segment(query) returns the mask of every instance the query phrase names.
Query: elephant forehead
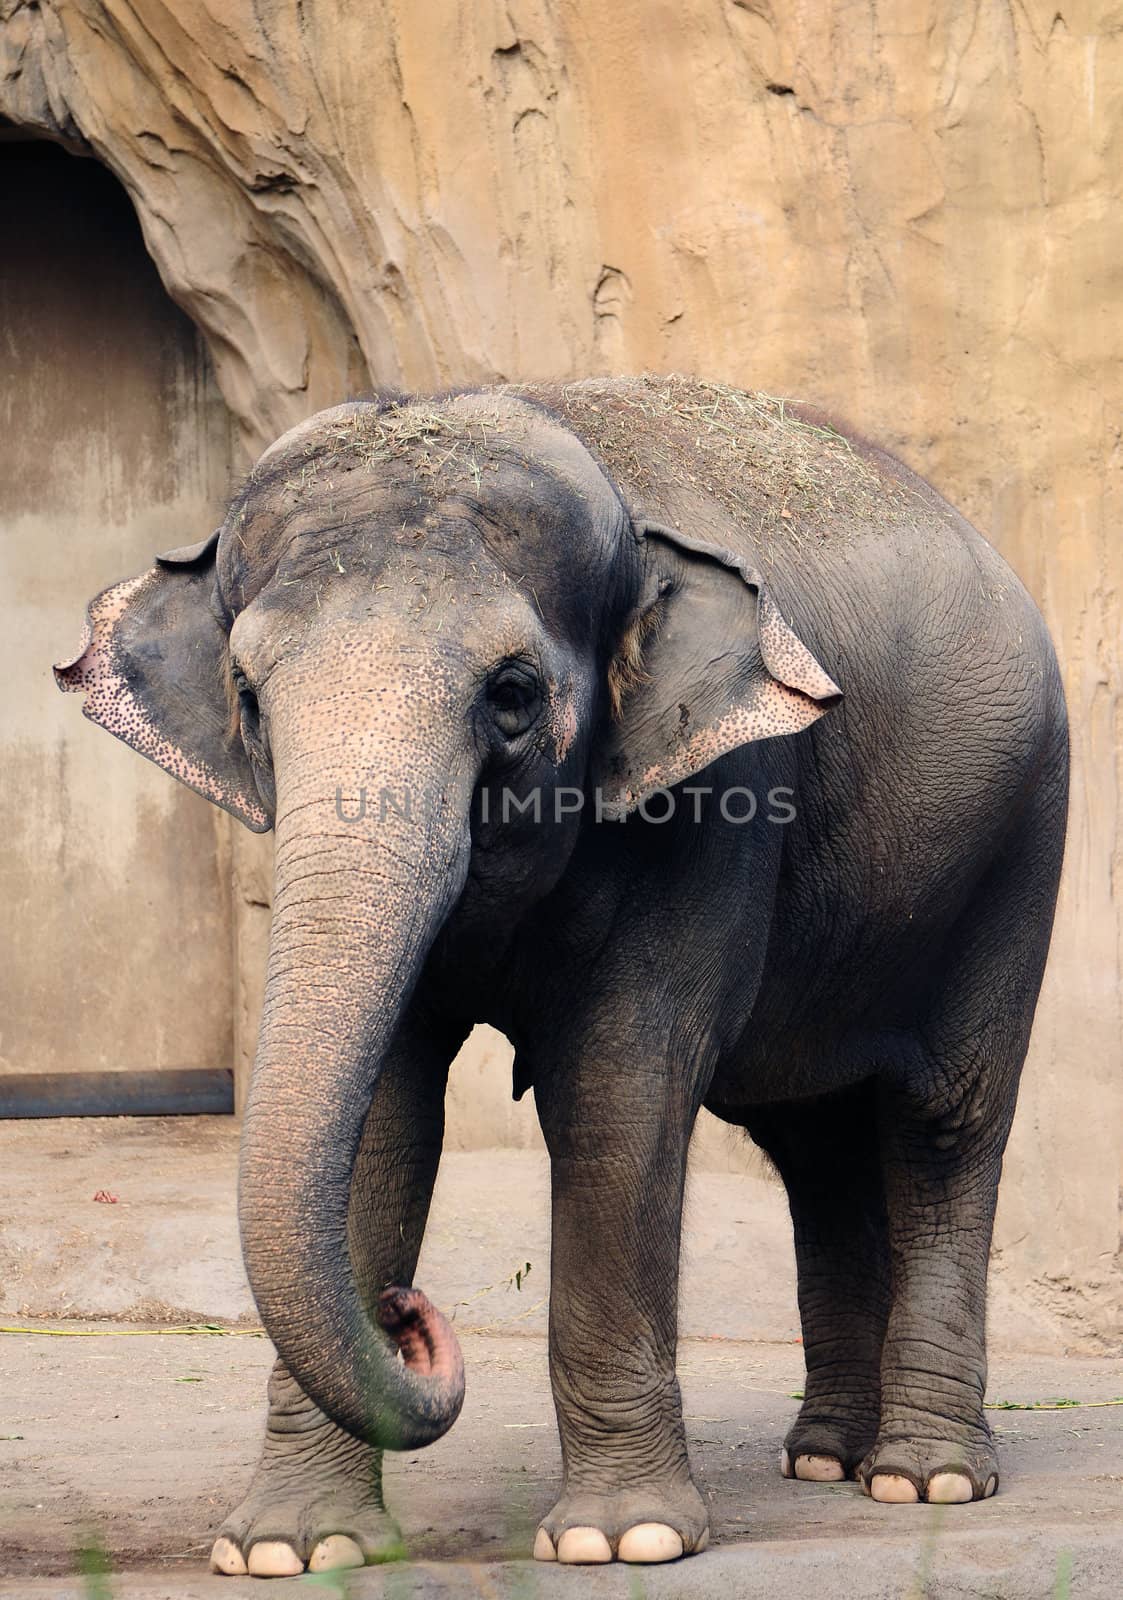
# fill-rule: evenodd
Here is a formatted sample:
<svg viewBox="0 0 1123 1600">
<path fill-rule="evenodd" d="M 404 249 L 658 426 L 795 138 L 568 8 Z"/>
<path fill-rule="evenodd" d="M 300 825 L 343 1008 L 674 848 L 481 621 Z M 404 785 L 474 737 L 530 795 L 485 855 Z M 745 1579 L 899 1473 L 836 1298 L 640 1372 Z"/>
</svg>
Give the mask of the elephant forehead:
<svg viewBox="0 0 1123 1600">
<path fill-rule="evenodd" d="M 357 484 L 357 473 L 321 493 L 309 492 L 299 506 L 278 502 L 271 509 L 259 506 L 252 519 L 224 530 L 219 552 L 219 581 L 233 617 L 254 605 L 298 615 L 343 602 L 358 616 L 402 617 L 421 624 L 438 603 L 448 626 L 455 621 L 462 635 L 477 619 L 491 638 L 497 611 L 530 605 L 544 622 L 567 637 L 581 638 L 595 623 L 619 542 L 618 528 L 589 521 L 584 504 L 551 492 L 544 473 L 507 468 L 485 477 L 478 494 L 473 485 L 442 496 L 393 485 Z"/>
<path fill-rule="evenodd" d="M 601 602 L 615 590 L 609 580 L 627 518 L 615 490 L 581 442 L 567 428 L 521 398 L 488 390 L 439 402 L 351 404 L 318 415 L 288 434 L 264 456 L 231 506 L 219 543 L 217 573 L 228 611 L 233 616 L 277 585 L 291 585 L 299 605 L 299 590 L 311 584 L 315 594 L 364 569 L 377 588 L 403 552 L 444 559 L 467 594 L 490 587 L 500 571 L 524 589 L 548 625 L 575 639 L 596 631 Z M 417 592 L 432 584 L 433 573 L 410 579 Z"/>
</svg>

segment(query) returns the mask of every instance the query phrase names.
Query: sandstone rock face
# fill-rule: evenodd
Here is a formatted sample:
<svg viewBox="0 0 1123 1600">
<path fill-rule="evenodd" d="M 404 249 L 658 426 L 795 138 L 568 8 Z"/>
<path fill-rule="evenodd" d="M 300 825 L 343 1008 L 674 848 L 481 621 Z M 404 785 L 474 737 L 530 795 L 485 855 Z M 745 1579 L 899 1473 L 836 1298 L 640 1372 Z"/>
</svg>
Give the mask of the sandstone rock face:
<svg viewBox="0 0 1123 1600">
<path fill-rule="evenodd" d="M 850 0 L 845 6 L 781 6 L 773 0 L 352 0 L 0 0 L 0 113 L 105 161 L 127 188 L 168 291 L 205 333 L 224 396 L 251 451 L 312 410 L 372 382 L 416 386 L 669 367 L 818 400 L 895 450 L 937 484 L 1001 547 L 1044 606 L 1063 661 L 1074 726 L 1075 773 L 1070 851 L 1053 958 L 1009 1159 L 999 1232 L 998 1270 L 1105 1323 L 1117 1223 L 1123 1092 L 1120 1040 L 1123 726 L 1120 680 L 1123 344 L 1123 12 L 1095 0 L 945 6 L 930 0 Z"/>
</svg>

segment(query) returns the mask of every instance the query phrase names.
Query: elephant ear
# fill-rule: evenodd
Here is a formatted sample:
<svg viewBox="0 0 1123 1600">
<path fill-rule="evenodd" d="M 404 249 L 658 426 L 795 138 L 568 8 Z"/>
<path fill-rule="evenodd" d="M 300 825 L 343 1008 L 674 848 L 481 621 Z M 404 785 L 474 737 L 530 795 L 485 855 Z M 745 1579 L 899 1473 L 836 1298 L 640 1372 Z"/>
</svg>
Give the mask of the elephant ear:
<svg viewBox="0 0 1123 1600">
<path fill-rule="evenodd" d="M 658 791 L 682 782 L 745 743 L 800 731 L 842 700 L 839 687 L 787 624 L 759 573 L 730 550 L 697 541 L 658 524 L 638 523 L 635 531 L 645 548 L 645 591 L 609 670 L 613 718 L 596 773 L 603 815 L 621 817 Z"/>
<path fill-rule="evenodd" d="M 60 690 L 85 693 L 84 715 L 257 832 L 268 831 L 272 822 L 260 799 L 241 737 L 230 728 L 227 631 L 219 608 L 215 574 L 217 532 L 199 544 L 169 551 L 149 571 L 106 589 L 90 603 L 81 647 L 75 655 L 53 666 Z"/>
</svg>

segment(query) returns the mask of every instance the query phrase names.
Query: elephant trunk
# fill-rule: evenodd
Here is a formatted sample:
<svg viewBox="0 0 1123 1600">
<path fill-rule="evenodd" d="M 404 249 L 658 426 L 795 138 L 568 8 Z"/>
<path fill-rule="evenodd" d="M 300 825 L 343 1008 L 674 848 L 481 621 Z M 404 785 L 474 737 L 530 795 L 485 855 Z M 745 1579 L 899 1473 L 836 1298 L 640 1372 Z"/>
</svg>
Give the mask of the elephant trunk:
<svg viewBox="0 0 1123 1600">
<path fill-rule="evenodd" d="M 372 1303 L 365 1303 L 351 1267 L 347 1223 L 352 1172 L 380 1067 L 433 940 L 463 888 L 468 864 L 472 762 L 445 759 L 437 780 L 438 753 L 430 744 L 422 772 L 399 746 L 391 748 L 395 804 L 379 803 L 377 778 L 362 816 L 357 787 L 339 790 L 323 748 L 278 756 L 275 901 L 266 997 L 242 1144 L 239 1209 L 246 1269 L 263 1323 L 293 1376 L 309 1396 L 341 1426 L 378 1447 L 409 1450 L 431 1442 L 452 1427 L 463 1400 L 463 1364 L 455 1333 L 420 1290 L 387 1285 Z M 358 770 L 380 770 L 366 739 L 361 768 L 347 761 L 346 784 Z"/>
</svg>

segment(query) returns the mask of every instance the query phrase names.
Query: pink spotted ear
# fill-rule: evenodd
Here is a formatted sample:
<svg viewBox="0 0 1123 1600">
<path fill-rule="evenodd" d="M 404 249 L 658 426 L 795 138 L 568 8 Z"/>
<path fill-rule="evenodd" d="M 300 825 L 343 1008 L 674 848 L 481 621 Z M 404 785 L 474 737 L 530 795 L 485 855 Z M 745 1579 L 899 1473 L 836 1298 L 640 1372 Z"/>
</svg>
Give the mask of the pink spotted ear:
<svg viewBox="0 0 1123 1600">
<path fill-rule="evenodd" d="M 597 778 L 604 815 L 621 815 L 637 807 L 658 790 L 674 786 L 742 744 L 803 730 L 841 700 L 839 687 L 785 621 L 760 574 L 729 549 L 706 544 L 660 526 L 642 523 L 636 530 L 647 548 L 646 594 L 619 648 L 614 671 L 615 716 L 601 752 Z"/>
<path fill-rule="evenodd" d="M 215 535 L 198 545 L 170 552 L 151 570 L 106 589 L 90 603 L 79 652 L 53 666 L 61 690 L 85 694 L 82 714 L 256 831 L 267 831 L 272 821 L 261 801 L 241 739 L 230 732 L 225 680 L 227 636 L 215 599 Z"/>
</svg>

